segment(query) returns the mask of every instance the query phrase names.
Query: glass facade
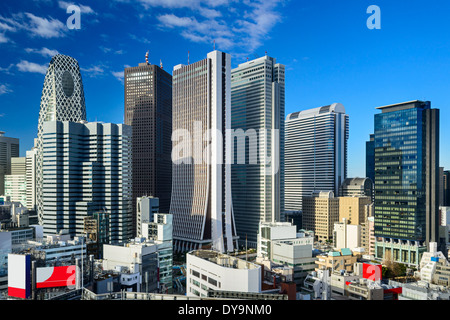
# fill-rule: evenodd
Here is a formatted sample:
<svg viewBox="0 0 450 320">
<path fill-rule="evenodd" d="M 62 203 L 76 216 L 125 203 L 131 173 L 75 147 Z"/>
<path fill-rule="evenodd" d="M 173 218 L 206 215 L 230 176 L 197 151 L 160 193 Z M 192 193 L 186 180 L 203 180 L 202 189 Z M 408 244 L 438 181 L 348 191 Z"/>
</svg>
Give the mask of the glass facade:
<svg viewBox="0 0 450 320">
<path fill-rule="evenodd" d="M 422 109 L 414 108 L 385 113 L 375 115 L 375 235 L 380 236 L 399 239 L 425 241 L 425 171 L 423 160 L 424 147 L 423 138 L 423 116 Z"/>
<path fill-rule="evenodd" d="M 374 234 L 377 238 L 376 245 L 376 257 L 382 259 L 391 259 L 397 262 L 417 265 L 420 260 L 422 254 L 427 248 L 430 242 L 437 242 L 441 250 L 441 244 L 445 244 L 445 240 L 440 239 L 439 228 L 439 109 L 430 109 L 430 102 L 413 101 L 377 108 L 383 111 L 375 116 L 375 136 L 374 140 L 375 158 Z"/>
<path fill-rule="evenodd" d="M 379 114 L 375 116 L 375 235 L 399 239 L 424 241 L 425 237 L 425 184 L 423 161 L 424 145 L 422 139 L 423 125 L 422 110 L 414 108 Z"/>
</svg>

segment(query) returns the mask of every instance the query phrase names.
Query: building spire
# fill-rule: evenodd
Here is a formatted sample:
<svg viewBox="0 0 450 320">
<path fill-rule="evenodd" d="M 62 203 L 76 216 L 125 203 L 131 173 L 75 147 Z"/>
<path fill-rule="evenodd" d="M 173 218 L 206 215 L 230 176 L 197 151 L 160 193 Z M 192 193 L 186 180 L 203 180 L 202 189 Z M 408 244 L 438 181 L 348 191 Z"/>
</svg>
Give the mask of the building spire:
<svg viewBox="0 0 450 320">
<path fill-rule="evenodd" d="M 147 51 L 145 57 L 146 63 L 149 64 L 149 59 L 148 61 L 149 55 L 149 51 Z"/>
</svg>

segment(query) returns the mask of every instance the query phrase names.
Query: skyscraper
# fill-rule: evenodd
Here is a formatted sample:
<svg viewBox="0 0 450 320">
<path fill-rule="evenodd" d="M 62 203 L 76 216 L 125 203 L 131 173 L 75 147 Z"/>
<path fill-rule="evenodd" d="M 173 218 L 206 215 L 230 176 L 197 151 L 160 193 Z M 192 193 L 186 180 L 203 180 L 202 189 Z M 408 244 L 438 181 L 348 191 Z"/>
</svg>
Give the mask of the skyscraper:
<svg viewBox="0 0 450 320">
<path fill-rule="evenodd" d="M 450 171 L 444 171 L 443 174 L 443 182 L 444 188 L 443 186 L 444 192 L 443 190 L 444 196 L 443 206 L 450 206 Z"/>
<path fill-rule="evenodd" d="M 83 85 L 79 65 L 74 58 L 64 55 L 59 54 L 54 56 L 51 60 L 45 76 L 41 99 L 38 126 L 38 134 L 36 144 L 36 198 L 39 223 L 43 224 L 43 211 L 42 188 L 44 178 L 42 170 L 43 166 L 43 156 L 42 152 L 43 138 L 43 126 L 46 121 L 69 121 L 76 122 L 86 120 L 86 111 Z"/>
<path fill-rule="evenodd" d="M 374 134 L 370 134 L 370 140 L 366 142 L 366 177 L 369 178 L 373 181 L 374 181 L 375 171 L 374 166 L 375 168 L 375 156 L 374 151 L 375 153 L 374 140 Z"/>
<path fill-rule="evenodd" d="M 173 161 L 172 190 L 170 212 L 173 216 L 173 226 L 174 248 L 178 251 L 185 251 L 200 248 L 211 244 L 214 249 L 223 252 L 235 250 L 235 232 L 231 193 L 231 177 L 230 166 L 225 159 L 230 150 L 230 145 L 226 137 L 225 130 L 231 128 L 231 112 L 230 108 L 231 82 L 231 59 L 230 55 L 219 51 L 208 52 L 206 59 L 187 65 L 178 65 L 173 68 L 173 146 L 172 157 Z"/>
<path fill-rule="evenodd" d="M 271 57 L 265 56 L 242 64 L 231 71 L 231 126 L 234 131 L 233 142 L 233 151 L 234 157 L 231 169 L 232 179 L 233 206 L 237 232 L 242 245 L 247 239 L 247 245 L 257 247 L 257 235 L 260 222 L 275 222 L 284 221 L 284 131 L 285 97 L 285 67 Z M 251 162 L 252 156 L 260 155 L 258 160 Z M 267 156 L 268 163 L 261 155 Z M 248 136 L 248 146 L 245 140 Z"/>
<path fill-rule="evenodd" d="M 171 139 L 172 129 L 172 76 L 160 67 L 147 62 L 138 64 L 139 66 L 126 68 L 124 73 L 125 91 L 125 102 L 124 123 L 131 126 L 133 131 L 132 145 L 133 161 L 133 226 L 136 226 L 136 198 L 144 196 L 151 196 L 159 198 L 160 204 L 160 212 L 169 213 L 170 205 L 172 174 L 172 166 L 171 155 L 172 143 Z"/>
<path fill-rule="evenodd" d="M 419 263 L 422 252 L 426 251 L 429 242 L 439 242 L 439 221 L 438 217 L 439 181 L 439 109 L 431 109 L 431 102 L 411 101 L 377 108 L 383 112 L 375 115 L 375 199 L 374 204 L 376 247 L 376 256 L 380 258 L 389 258 L 395 261 L 416 265 Z"/>
<path fill-rule="evenodd" d="M 26 175 L 26 157 L 15 157 L 11 159 L 11 175 L 5 175 L 5 196 L 10 196 L 12 202 L 21 202 L 22 206 L 27 206 Z"/>
<path fill-rule="evenodd" d="M 34 147 L 26 152 L 26 196 L 27 202 L 26 206 L 29 211 L 36 211 L 36 161 L 37 149 Z"/>
<path fill-rule="evenodd" d="M 19 139 L 15 138 L 6 137 L 4 132 L 0 130 L 0 195 L 4 195 L 5 189 L 4 191 L 4 186 L 5 182 L 4 179 L 5 175 L 11 174 L 11 158 L 15 157 L 19 157 Z"/>
<path fill-rule="evenodd" d="M 331 191 L 337 196 L 339 192 L 339 187 L 347 176 L 347 143 L 349 135 L 349 117 L 345 112 L 344 105 L 337 103 L 326 106 L 293 113 L 288 115 L 286 121 L 285 164 L 285 202 L 286 210 L 302 210 L 302 198 L 311 196 L 314 191 Z"/>
<path fill-rule="evenodd" d="M 43 164 L 42 171 L 44 178 L 42 188 L 43 212 L 43 228 L 44 234 L 57 234 L 62 230 L 66 230 L 72 236 L 84 236 L 84 219 L 88 217 L 106 213 L 108 217 L 108 239 L 110 243 L 125 241 L 132 237 L 131 230 L 132 201 L 131 186 L 131 127 L 122 124 L 74 122 L 63 121 L 48 121 L 43 124 L 42 132 L 45 137 L 42 144 Z"/>
</svg>

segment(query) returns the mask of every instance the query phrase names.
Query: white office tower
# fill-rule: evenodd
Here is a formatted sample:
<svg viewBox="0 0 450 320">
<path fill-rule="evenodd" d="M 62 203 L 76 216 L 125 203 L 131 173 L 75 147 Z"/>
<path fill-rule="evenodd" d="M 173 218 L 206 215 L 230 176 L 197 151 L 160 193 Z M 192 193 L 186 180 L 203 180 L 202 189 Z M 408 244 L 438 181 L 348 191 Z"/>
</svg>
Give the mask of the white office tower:
<svg viewBox="0 0 450 320">
<path fill-rule="evenodd" d="M 37 153 L 37 148 L 34 147 L 30 150 L 26 151 L 26 202 L 27 200 L 26 206 L 29 210 L 36 211 L 36 183 Z"/>
<path fill-rule="evenodd" d="M 231 83 L 232 91 L 231 96 L 233 141 L 232 189 L 234 214 L 237 233 L 241 245 L 246 245 L 256 248 L 259 223 L 284 221 L 284 154 L 285 98 L 285 66 L 276 62 L 274 58 L 265 56 L 241 64 L 231 72 Z"/>
<path fill-rule="evenodd" d="M 24 206 L 28 205 L 27 204 L 26 179 L 26 157 L 16 157 L 11 159 L 11 175 L 5 175 L 5 190 L 4 195 L 9 196 L 12 202 L 20 202 Z"/>
<path fill-rule="evenodd" d="M 131 127 L 123 124 L 100 123 L 96 122 L 88 123 L 84 122 L 80 123 L 64 121 L 50 121 L 43 124 L 42 133 L 45 138 L 42 145 L 43 164 L 42 169 L 43 178 L 42 195 L 43 204 L 42 217 L 44 234 L 57 234 L 66 229 L 71 236 L 82 236 L 84 229 L 84 218 L 99 212 L 108 214 L 109 243 L 114 243 L 128 240 L 131 236 L 132 218 L 131 167 Z"/>
<path fill-rule="evenodd" d="M 43 160 L 42 148 L 43 140 L 43 129 L 45 121 L 69 121 L 76 122 L 86 120 L 86 111 L 83 85 L 79 66 L 77 61 L 71 57 L 59 54 L 51 59 L 44 81 L 41 99 L 38 126 L 36 170 L 36 198 L 39 223 L 43 224 L 43 211 L 42 186 L 44 177 L 42 172 Z"/>
<path fill-rule="evenodd" d="M 230 102 L 231 86 L 230 82 L 231 60 L 230 55 L 219 51 L 209 52 L 206 59 L 187 65 L 174 66 L 173 75 L 173 132 L 172 136 L 173 146 L 172 157 L 173 165 L 170 213 L 173 214 L 173 225 L 174 247 L 176 251 L 187 251 L 204 247 L 212 244 L 213 249 L 222 252 L 233 251 L 235 247 L 235 231 L 231 193 L 231 179 L 230 164 L 226 162 L 226 156 L 230 151 L 229 141 L 227 141 L 225 131 L 231 128 L 231 113 Z"/>
<path fill-rule="evenodd" d="M 310 197 L 314 191 L 331 191 L 337 195 L 340 186 L 347 176 L 347 146 L 349 134 L 349 118 L 342 104 L 336 103 L 326 106 L 294 113 L 288 115 L 286 121 L 285 160 L 285 200 L 286 210 L 302 210 L 302 197 Z"/>
</svg>

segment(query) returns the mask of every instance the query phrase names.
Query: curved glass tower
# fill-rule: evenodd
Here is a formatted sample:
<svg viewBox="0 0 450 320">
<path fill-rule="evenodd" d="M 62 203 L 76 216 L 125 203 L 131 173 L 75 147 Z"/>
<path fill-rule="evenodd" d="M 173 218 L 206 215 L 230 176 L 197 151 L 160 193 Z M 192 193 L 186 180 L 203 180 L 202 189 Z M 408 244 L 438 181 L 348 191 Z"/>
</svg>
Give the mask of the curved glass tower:
<svg viewBox="0 0 450 320">
<path fill-rule="evenodd" d="M 36 180 L 37 202 L 37 208 L 39 223 L 42 224 L 43 205 L 42 200 L 42 194 L 43 176 L 42 172 L 43 162 L 42 148 L 43 142 L 43 130 L 44 122 L 49 121 L 67 121 L 76 122 L 86 120 L 86 112 L 84 92 L 80 70 L 78 62 L 74 58 L 64 55 L 58 54 L 52 58 L 46 73 L 42 92 L 38 125 L 37 150 L 36 168 L 37 172 Z"/>
</svg>

